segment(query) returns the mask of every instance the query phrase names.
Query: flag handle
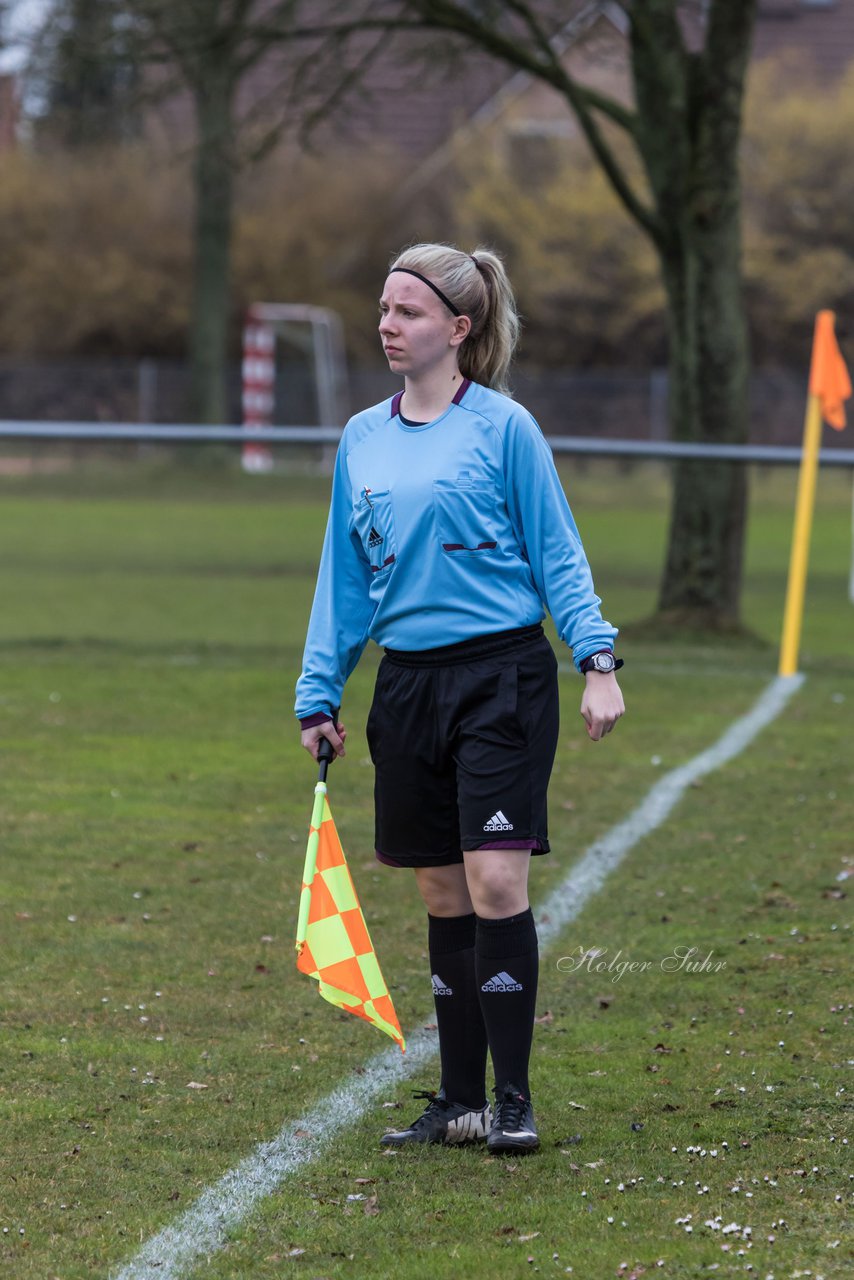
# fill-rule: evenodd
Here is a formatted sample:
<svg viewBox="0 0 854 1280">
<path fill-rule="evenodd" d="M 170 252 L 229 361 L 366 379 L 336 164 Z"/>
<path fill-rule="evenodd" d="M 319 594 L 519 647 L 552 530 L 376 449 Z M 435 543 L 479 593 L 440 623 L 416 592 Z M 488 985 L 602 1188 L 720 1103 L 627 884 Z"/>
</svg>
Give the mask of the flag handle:
<svg viewBox="0 0 854 1280">
<path fill-rule="evenodd" d="M 323 819 L 326 791 L 326 777 L 329 764 L 334 758 L 334 749 L 330 741 L 324 737 L 320 741 L 318 748 L 319 777 L 316 785 L 309 840 L 307 846 L 299 908 L 296 949 L 300 952 L 306 935 L 310 906 L 310 895 L 315 873 L 320 829 Z"/>
<path fill-rule="evenodd" d="M 304 865 L 298 915 L 296 942 L 297 951 L 301 954 L 306 936 L 310 911 L 311 889 L 314 880 L 321 826 L 323 822 L 327 790 L 324 776 L 329 761 L 324 760 L 321 765 L 322 776 L 315 785 L 313 809 Z"/>
<path fill-rule="evenodd" d="M 319 775 L 318 780 L 325 783 L 326 780 L 328 767 L 334 758 L 335 754 L 332 744 L 325 736 L 319 741 L 317 757 L 319 767 Z"/>
</svg>

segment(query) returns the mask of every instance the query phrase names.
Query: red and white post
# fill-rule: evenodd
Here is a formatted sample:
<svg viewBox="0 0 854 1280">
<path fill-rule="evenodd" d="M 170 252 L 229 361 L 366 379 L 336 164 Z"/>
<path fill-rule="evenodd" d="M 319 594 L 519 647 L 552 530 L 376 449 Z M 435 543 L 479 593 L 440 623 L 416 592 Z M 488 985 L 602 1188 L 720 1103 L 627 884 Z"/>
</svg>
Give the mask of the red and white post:
<svg viewBox="0 0 854 1280">
<path fill-rule="evenodd" d="M 243 335 L 242 391 L 243 426 L 252 429 L 269 428 L 272 424 L 275 372 L 275 330 L 250 307 Z M 269 472 L 273 466 L 273 453 L 267 445 L 247 441 L 242 449 L 242 467 L 247 472 Z"/>
</svg>

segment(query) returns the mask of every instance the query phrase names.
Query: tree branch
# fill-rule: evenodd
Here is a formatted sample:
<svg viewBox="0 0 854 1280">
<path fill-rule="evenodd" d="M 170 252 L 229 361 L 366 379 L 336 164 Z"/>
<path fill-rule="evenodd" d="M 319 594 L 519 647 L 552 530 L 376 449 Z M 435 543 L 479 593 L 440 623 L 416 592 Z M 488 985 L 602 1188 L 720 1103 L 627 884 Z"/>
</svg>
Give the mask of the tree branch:
<svg viewBox="0 0 854 1280">
<path fill-rule="evenodd" d="M 569 103 L 575 113 L 587 141 L 619 198 L 629 213 L 651 238 L 657 241 L 661 230 L 654 213 L 636 194 L 592 114 L 592 109 L 598 109 L 623 126 L 635 138 L 635 116 L 605 96 L 584 88 L 571 77 L 556 54 L 552 42 L 544 35 L 531 12 L 529 29 L 537 33 L 541 57 L 537 57 L 532 50 L 492 27 L 485 26 L 469 10 L 450 0 L 410 0 L 411 7 L 420 15 L 426 27 L 437 30 L 446 30 L 462 36 L 495 57 L 530 74 L 557 89 Z M 521 17 L 531 6 L 512 0 L 512 8 Z"/>
<path fill-rule="evenodd" d="M 606 117 L 619 126 L 636 142 L 636 134 L 637 118 L 636 113 L 625 107 L 615 99 L 603 94 L 588 86 L 581 85 L 576 82 L 576 87 L 579 94 L 586 102 L 588 106 Z"/>
<path fill-rule="evenodd" d="M 532 12 L 530 5 L 519 0 L 505 0 L 506 7 L 520 18 L 529 31 L 535 44 L 547 58 L 551 58 L 553 51 L 552 42 Z"/>
<path fill-rule="evenodd" d="M 302 113 L 300 124 L 300 137 L 307 146 L 309 136 L 318 123 L 331 113 L 346 95 L 351 88 L 359 82 L 381 50 L 384 42 L 381 35 L 375 42 L 360 55 L 359 59 L 335 80 L 330 91 L 318 105 L 309 111 Z M 292 99 L 298 99 L 297 84 L 298 78 L 295 78 Z"/>
<path fill-rule="evenodd" d="M 385 33 L 439 31 L 459 36 L 499 60 L 551 85 L 567 99 L 577 116 L 590 146 L 630 215 L 653 237 L 657 234 L 654 215 L 635 194 L 594 119 L 591 112 L 596 111 L 618 125 L 636 142 L 636 115 L 617 100 L 574 81 L 564 69 L 550 40 L 537 21 L 530 7 L 519 0 L 508 0 L 508 6 L 525 21 L 542 56 L 538 59 L 529 48 L 479 21 L 475 15 L 459 5 L 442 0 L 403 0 L 403 10 L 412 9 L 418 17 L 366 15 L 348 22 L 298 26 L 284 30 L 264 24 L 254 26 L 252 34 L 256 53 L 246 56 L 246 61 L 261 54 L 274 42 L 309 41 L 335 36 L 344 40 L 359 32 L 377 30 Z"/>
</svg>

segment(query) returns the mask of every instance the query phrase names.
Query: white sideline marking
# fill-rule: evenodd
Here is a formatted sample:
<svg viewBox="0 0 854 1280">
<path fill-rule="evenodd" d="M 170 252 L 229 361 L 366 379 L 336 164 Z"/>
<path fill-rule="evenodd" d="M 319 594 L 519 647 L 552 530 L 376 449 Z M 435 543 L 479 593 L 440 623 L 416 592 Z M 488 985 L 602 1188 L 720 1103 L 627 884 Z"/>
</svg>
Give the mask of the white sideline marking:
<svg viewBox="0 0 854 1280">
<path fill-rule="evenodd" d="M 615 869 L 634 845 L 664 822 L 687 788 L 695 781 L 719 768 L 740 754 L 758 734 L 777 717 L 804 680 L 804 675 L 779 676 L 768 686 L 749 712 L 731 725 L 713 746 L 663 776 L 625 820 L 612 827 L 602 838 L 591 845 L 567 877 L 549 896 L 536 912 L 544 918 L 537 926 L 541 947 L 550 944 L 569 922 L 575 919 L 589 898 L 598 891 L 608 874 Z"/>
<path fill-rule="evenodd" d="M 127 1264 L 114 1274 L 114 1280 L 175 1280 L 193 1265 L 223 1247 L 228 1232 L 243 1221 L 259 1201 L 276 1190 L 288 1175 L 315 1159 L 338 1132 L 359 1120 L 382 1094 L 419 1070 L 436 1052 L 436 1033 L 421 1031 L 409 1038 L 405 1058 L 394 1047 L 381 1051 L 365 1065 L 364 1073 L 329 1094 L 306 1115 L 286 1124 L 274 1140 L 257 1146 L 253 1152 L 206 1190 L 174 1223 L 150 1238 Z M 712 747 L 662 777 L 629 816 L 588 849 L 574 869 L 537 910 L 540 944 L 547 947 L 574 918 L 634 845 L 663 823 L 690 784 L 735 758 L 778 715 L 803 682 L 804 676 L 776 677 L 745 716 L 734 722 Z M 309 1136 L 296 1138 L 295 1131 L 305 1132 Z"/>
</svg>

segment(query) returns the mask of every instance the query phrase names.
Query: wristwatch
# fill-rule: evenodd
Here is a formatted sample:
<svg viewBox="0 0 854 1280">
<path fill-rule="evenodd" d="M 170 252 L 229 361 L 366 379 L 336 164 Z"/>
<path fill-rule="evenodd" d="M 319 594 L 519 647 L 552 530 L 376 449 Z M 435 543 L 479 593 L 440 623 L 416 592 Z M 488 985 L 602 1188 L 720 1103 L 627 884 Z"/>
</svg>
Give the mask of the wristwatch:
<svg viewBox="0 0 854 1280">
<path fill-rule="evenodd" d="M 621 668 L 624 664 L 623 659 L 615 659 L 613 652 L 608 650 L 599 652 L 590 656 L 580 664 L 580 671 L 585 675 L 590 671 L 596 671 L 602 673 L 611 673 Z"/>
</svg>

